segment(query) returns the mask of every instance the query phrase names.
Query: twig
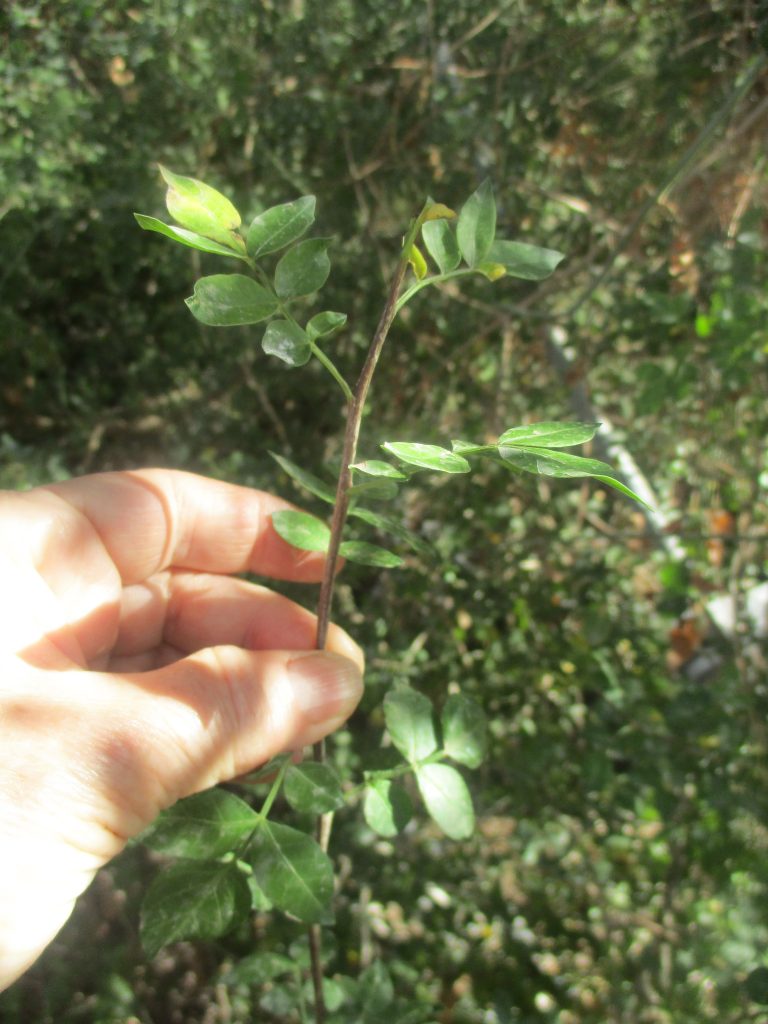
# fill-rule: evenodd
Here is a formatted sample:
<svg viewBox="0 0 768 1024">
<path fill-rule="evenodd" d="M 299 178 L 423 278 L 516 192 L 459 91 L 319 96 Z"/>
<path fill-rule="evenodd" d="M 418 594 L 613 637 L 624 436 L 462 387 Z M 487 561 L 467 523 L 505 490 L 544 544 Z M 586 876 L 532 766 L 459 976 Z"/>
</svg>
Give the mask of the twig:
<svg viewBox="0 0 768 1024">
<path fill-rule="evenodd" d="M 318 603 L 317 616 L 316 649 L 323 650 L 326 643 L 334 591 L 336 564 L 349 505 L 349 492 L 352 472 L 350 466 L 355 460 L 359 435 L 367 395 L 384 344 L 397 312 L 397 302 L 408 265 L 408 254 L 419 224 L 417 220 L 407 238 L 391 283 L 387 299 L 350 402 L 348 409 L 334 508 L 330 529 L 331 533 Z M 322 938 L 320 924 L 309 928 L 310 961 L 315 1001 L 315 1024 L 324 1024 L 326 1013 L 322 984 Z M 322 815 L 318 820 L 318 841 L 327 847 L 330 823 Z M 321 740 L 314 745 L 314 759 L 322 764 L 325 760 L 325 742 Z"/>
</svg>

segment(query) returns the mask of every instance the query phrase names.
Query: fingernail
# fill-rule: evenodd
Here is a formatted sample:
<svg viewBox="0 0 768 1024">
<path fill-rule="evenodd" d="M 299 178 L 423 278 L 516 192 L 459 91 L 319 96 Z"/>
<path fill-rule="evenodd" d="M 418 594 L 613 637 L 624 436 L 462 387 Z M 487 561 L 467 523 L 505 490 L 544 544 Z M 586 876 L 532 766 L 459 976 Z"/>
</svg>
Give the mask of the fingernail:
<svg viewBox="0 0 768 1024">
<path fill-rule="evenodd" d="M 315 651 L 310 653 L 298 655 L 289 662 L 287 667 L 296 703 L 311 721 L 348 717 L 356 706 L 362 693 L 362 682 L 361 675 L 356 665 L 348 659 L 328 652 Z"/>
</svg>

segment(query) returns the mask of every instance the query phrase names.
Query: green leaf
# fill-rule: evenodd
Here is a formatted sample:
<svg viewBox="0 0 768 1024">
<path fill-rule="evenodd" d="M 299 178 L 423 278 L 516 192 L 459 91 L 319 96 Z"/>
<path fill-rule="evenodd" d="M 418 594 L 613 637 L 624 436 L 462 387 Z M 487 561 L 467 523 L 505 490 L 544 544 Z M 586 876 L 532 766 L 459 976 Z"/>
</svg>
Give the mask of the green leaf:
<svg viewBox="0 0 768 1024">
<path fill-rule="evenodd" d="M 268 951 L 251 954 L 241 958 L 228 970 L 220 976 L 221 983 L 227 986 L 242 985 L 260 986 L 269 981 L 287 974 L 295 975 L 295 965 L 293 960 L 287 956 Z"/>
<path fill-rule="evenodd" d="M 288 320 L 278 319 L 270 322 L 267 326 L 262 341 L 262 349 L 266 354 L 276 356 L 291 367 L 304 366 L 312 356 L 312 349 L 306 334 L 300 326 Z"/>
<path fill-rule="evenodd" d="M 406 480 L 407 476 L 395 467 L 388 463 L 382 460 L 366 460 L 362 462 L 353 464 L 349 467 L 369 476 L 389 478 L 395 480 Z"/>
<path fill-rule="evenodd" d="M 140 837 L 142 842 L 153 850 L 165 855 L 201 859 L 214 859 L 227 853 L 259 824 L 258 815 L 240 798 L 222 789 L 211 789 L 180 801 L 165 810 L 147 832 Z"/>
<path fill-rule="evenodd" d="M 768 1004 L 768 967 L 764 966 L 760 966 L 753 969 L 744 981 L 744 986 L 748 998 L 752 1001 L 762 1005 Z"/>
<path fill-rule="evenodd" d="M 263 891 L 275 906 L 303 921 L 326 923 L 330 920 L 329 905 L 333 890 L 333 868 L 330 860 L 315 841 L 308 835 L 295 829 L 266 820 L 257 834 L 246 855 L 253 868 L 254 874 Z"/>
<path fill-rule="evenodd" d="M 335 491 L 332 485 L 328 484 L 310 472 L 303 469 L 285 457 L 269 451 L 270 455 L 287 474 L 311 494 L 332 505 L 335 503 Z"/>
<path fill-rule="evenodd" d="M 214 861 L 181 860 L 163 870 L 155 877 L 144 898 L 140 918 L 140 931 L 142 944 L 148 956 L 152 957 L 164 946 L 175 941 L 194 938 L 211 939 L 224 934 L 249 913 L 251 903 L 249 890 L 245 877 L 233 863 L 224 864 Z"/>
<path fill-rule="evenodd" d="M 327 550 L 330 540 L 330 531 L 325 523 L 313 516 L 299 510 L 282 510 L 272 513 L 272 522 L 277 533 L 290 544 L 302 550 L 323 552 Z"/>
<path fill-rule="evenodd" d="M 364 818 L 371 829 L 381 836 L 391 837 L 403 830 L 412 817 L 413 809 L 411 801 L 405 789 L 391 780 L 377 779 L 367 785 L 363 809 Z"/>
<path fill-rule="evenodd" d="M 497 240 L 493 244 L 487 254 L 490 261 L 503 265 L 508 276 L 537 281 L 549 277 L 564 258 L 564 254 L 557 251 L 520 242 L 505 240 Z"/>
<path fill-rule="evenodd" d="M 273 295 L 249 277 L 239 274 L 219 274 L 203 277 L 196 282 L 193 295 L 185 300 L 189 309 L 198 320 L 210 326 L 227 326 L 257 323 L 266 319 L 278 309 L 278 303 Z"/>
<path fill-rule="evenodd" d="M 247 233 L 246 242 L 248 253 L 254 260 L 285 247 L 300 237 L 314 223 L 316 200 L 314 196 L 308 195 L 293 201 L 273 207 L 257 215 L 252 221 Z"/>
<path fill-rule="evenodd" d="M 428 271 L 428 267 L 423 255 L 416 245 L 412 245 L 409 251 L 408 257 L 408 261 L 417 279 L 422 280 L 426 275 Z"/>
<path fill-rule="evenodd" d="M 349 561 L 369 566 L 384 568 L 396 568 L 403 564 L 403 559 L 394 553 L 371 543 L 359 541 L 347 541 L 340 544 L 339 554 Z"/>
<path fill-rule="evenodd" d="M 285 776 L 284 791 L 288 803 L 297 811 L 324 814 L 343 806 L 345 802 L 338 776 L 332 767 L 327 764 L 310 761 L 290 766 Z"/>
<path fill-rule="evenodd" d="M 484 276 L 491 282 L 495 282 L 505 276 L 507 272 L 505 267 L 501 263 L 485 261 L 477 265 L 476 270 Z"/>
<path fill-rule="evenodd" d="M 318 338 L 331 336 L 343 327 L 347 320 L 347 315 L 342 313 L 330 311 L 324 311 L 313 316 L 308 322 L 306 326 L 306 331 L 309 338 L 313 341 Z"/>
<path fill-rule="evenodd" d="M 464 205 L 459 215 L 457 227 L 457 239 L 459 248 L 468 266 L 473 267 L 482 262 L 488 253 L 494 240 L 496 227 L 496 207 L 492 186 L 489 180 L 485 180 Z M 494 262 L 504 262 L 495 258 Z"/>
<path fill-rule="evenodd" d="M 449 473 L 464 473 L 470 471 L 470 465 L 464 458 L 438 446 L 417 443 L 395 442 L 384 442 L 381 447 L 407 464 L 434 471 Z"/>
<path fill-rule="evenodd" d="M 361 496 L 370 498 L 376 500 L 382 500 L 386 501 L 394 499 L 399 493 L 399 488 L 397 482 L 391 479 L 380 478 L 376 479 L 364 481 L 353 485 L 348 490 L 349 495 L 356 498 Z"/>
<path fill-rule="evenodd" d="M 416 776 L 419 788 L 429 814 L 442 830 L 451 838 L 457 840 L 468 838 L 474 830 L 474 813 L 470 793 L 462 776 L 453 768 L 447 765 L 436 763 L 416 767 Z"/>
<path fill-rule="evenodd" d="M 485 714 L 479 704 L 470 698 L 461 694 L 455 694 L 449 696 L 444 706 L 441 717 L 444 750 L 449 757 L 470 768 L 476 768 L 483 762 L 487 748 L 487 722 Z"/>
<path fill-rule="evenodd" d="M 241 223 L 240 214 L 229 200 L 214 188 L 194 178 L 177 175 L 160 165 L 160 172 L 169 187 L 166 194 L 166 205 L 171 216 L 183 227 L 232 247 L 242 247 L 242 240 L 233 232 Z"/>
<path fill-rule="evenodd" d="M 412 765 L 432 754 L 438 747 L 434 726 L 432 704 L 426 696 L 410 688 L 400 688 L 388 691 L 383 704 L 386 725 L 395 747 Z"/>
<path fill-rule="evenodd" d="M 355 505 L 349 509 L 349 516 L 357 518 L 407 544 L 422 557 L 429 558 L 434 554 L 433 549 L 430 544 L 396 520 L 369 509 Z"/>
<path fill-rule="evenodd" d="M 460 262 L 461 258 L 455 232 L 447 220 L 430 220 L 422 225 L 422 235 L 426 249 L 437 265 L 441 273 L 445 274 L 457 268 Z"/>
<path fill-rule="evenodd" d="M 537 422 L 508 429 L 499 438 L 497 444 L 501 446 L 524 445 L 530 447 L 562 448 L 585 443 L 593 438 L 600 424 L 596 423 L 564 422 Z"/>
<path fill-rule="evenodd" d="M 161 234 L 191 248 L 202 251 L 227 256 L 244 260 L 245 257 L 242 252 L 233 250 L 232 248 L 184 228 L 168 225 L 156 218 L 134 212 L 134 217 L 141 228 Z"/>
<path fill-rule="evenodd" d="M 287 251 L 278 263 L 275 272 L 275 290 L 281 299 L 292 299 L 310 294 L 321 288 L 327 279 L 330 272 L 330 260 L 326 252 L 331 240 L 326 238 L 316 238 L 300 242 Z"/>
<path fill-rule="evenodd" d="M 503 461 L 513 467 L 531 473 L 562 478 L 592 477 L 615 489 L 646 507 L 651 507 L 617 478 L 614 470 L 607 464 L 598 460 L 585 458 L 552 449 L 521 446 L 511 447 L 499 445 L 498 452 Z"/>
</svg>

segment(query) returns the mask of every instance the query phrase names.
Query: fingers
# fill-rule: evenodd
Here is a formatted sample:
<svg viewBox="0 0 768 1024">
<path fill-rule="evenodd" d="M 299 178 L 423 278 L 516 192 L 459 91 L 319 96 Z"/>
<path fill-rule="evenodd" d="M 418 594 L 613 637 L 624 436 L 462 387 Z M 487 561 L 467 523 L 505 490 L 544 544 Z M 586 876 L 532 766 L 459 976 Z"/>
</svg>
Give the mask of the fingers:
<svg viewBox="0 0 768 1024">
<path fill-rule="evenodd" d="M 362 692 L 361 674 L 355 662 L 330 652 L 265 651 L 253 652 L 230 646 L 205 649 L 160 670 L 141 674 L 104 675 L 91 673 L 90 680 L 100 676 L 98 697 L 81 702 L 81 739 L 77 746 L 77 772 L 102 792 L 97 816 L 108 834 L 126 839 L 144 828 L 162 808 L 182 797 L 250 771 L 278 753 L 312 744 L 344 723 L 354 709 Z M 84 684 L 96 694 L 86 675 Z"/>
<path fill-rule="evenodd" d="M 59 542 L 64 537 L 72 537 L 71 555 L 99 561 L 105 551 L 125 584 L 140 581 L 165 568 L 173 567 L 225 574 L 248 571 L 276 578 L 316 583 L 322 577 L 324 555 L 299 551 L 281 539 L 272 526 L 271 513 L 294 506 L 266 493 L 174 470 L 151 469 L 131 472 L 95 474 L 60 483 L 20 496 L 29 500 L 42 494 L 55 496 L 73 511 L 64 526 L 57 524 Z"/>
<path fill-rule="evenodd" d="M 236 578 L 182 572 L 159 573 L 145 582 L 126 588 L 123 594 L 119 630 L 109 667 L 115 670 L 129 668 L 143 670 L 204 648 L 219 645 L 232 645 L 252 650 L 312 650 L 316 639 L 316 617 L 298 604 L 266 588 Z M 363 671 L 363 655 L 357 644 L 340 628 L 331 625 L 326 648 L 351 660 Z"/>
</svg>

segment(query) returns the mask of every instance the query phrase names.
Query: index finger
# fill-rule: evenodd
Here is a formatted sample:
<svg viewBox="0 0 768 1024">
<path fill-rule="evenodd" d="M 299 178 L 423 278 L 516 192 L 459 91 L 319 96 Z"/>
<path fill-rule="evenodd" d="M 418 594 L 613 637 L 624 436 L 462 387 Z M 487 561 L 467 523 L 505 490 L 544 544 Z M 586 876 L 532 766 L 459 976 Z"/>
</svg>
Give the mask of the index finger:
<svg viewBox="0 0 768 1024">
<path fill-rule="evenodd" d="M 293 507 L 290 503 L 264 492 L 176 470 L 148 469 L 135 471 L 102 473 L 78 478 L 44 487 L 83 517 L 93 530 L 80 530 L 79 544 L 97 545 L 106 550 L 124 584 L 137 583 L 166 568 L 176 568 L 225 574 L 249 571 L 274 578 L 302 582 L 317 582 L 323 577 L 324 554 L 302 551 L 286 543 L 275 531 L 271 518 L 272 512 Z"/>
</svg>

